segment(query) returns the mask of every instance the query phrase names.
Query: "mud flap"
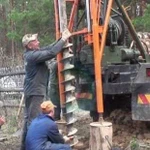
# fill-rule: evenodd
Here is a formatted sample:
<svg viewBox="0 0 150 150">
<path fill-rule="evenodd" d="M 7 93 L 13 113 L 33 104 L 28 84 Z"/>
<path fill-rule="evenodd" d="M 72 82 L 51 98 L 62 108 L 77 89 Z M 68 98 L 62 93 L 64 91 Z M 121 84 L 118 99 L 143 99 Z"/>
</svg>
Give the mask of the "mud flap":
<svg viewBox="0 0 150 150">
<path fill-rule="evenodd" d="M 141 64 L 137 75 L 133 82 L 132 91 L 132 119 L 135 120 L 146 121 L 150 121 L 150 77 L 147 73 L 147 69 L 149 69 L 150 68 L 150 64 Z"/>
<path fill-rule="evenodd" d="M 132 119 L 134 120 L 149 121 L 150 121 L 150 93 L 148 94 L 149 93 L 141 94 L 142 93 L 134 95 L 132 97 Z"/>
</svg>

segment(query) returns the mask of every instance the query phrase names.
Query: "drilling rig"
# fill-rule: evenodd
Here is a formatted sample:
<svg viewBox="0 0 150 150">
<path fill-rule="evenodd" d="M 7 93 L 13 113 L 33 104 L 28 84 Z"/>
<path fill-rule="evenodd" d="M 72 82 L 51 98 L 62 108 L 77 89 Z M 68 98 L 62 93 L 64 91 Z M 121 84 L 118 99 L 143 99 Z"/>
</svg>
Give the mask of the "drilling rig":
<svg viewBox="0 0 150 150">
<path fill-rule="evenodd" d="M 55 8 L 56 30 L 56 38 L 58 39 L 65 28 L 67 28 L 71 31 L 73 35 L 67 43 L 63 53 L 57 56 L 58 64 L 59 87 L 60 93 L 61 104 L 66 120 L 68 128 L 68 134 L 72 135 L 76 133 L 77 129 L 73 128 L 73 123 L 77 120 L 73 117 L 73 113 L 75 110 L 75 101 L 77 101 L 79 108 L 90 111 L 91 116 L 95 122 L 104 118 L 103 117 L 111 112 L 113 108 L 117 108 L 125 106 L 131 108 L 133 120 L 150 121 L 150 57 L 148 51 L 144 49 L 128 16 L 125 8 L 121 4 L 119 0 L 54 0 Z M 131 41 L 134 41 L 134 46 L 130 46 Z M 68 53 L 70 48 L 73 52 L 73 54 Z"/>
</svg>

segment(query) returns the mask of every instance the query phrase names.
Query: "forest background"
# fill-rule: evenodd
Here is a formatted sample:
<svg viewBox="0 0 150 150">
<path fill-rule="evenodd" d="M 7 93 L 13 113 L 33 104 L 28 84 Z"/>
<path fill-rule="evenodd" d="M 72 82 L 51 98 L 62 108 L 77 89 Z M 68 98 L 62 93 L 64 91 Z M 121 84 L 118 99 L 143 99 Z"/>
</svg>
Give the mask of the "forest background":
<svg viewBox="0 0 150 150">
<path fill-rule="evenodd" d="M 22 56 L 23 49 L 21 41 L 23 35 L 27 33 L 38 33 L 39 35 L 39 39 L 41 43 L 41 46 L 48 44 L 49 44 L 55 40 L 55 28 L 54 7 L 53 0 L 19 0 L 0 0 L 0 54 L 1 58 L 5 56 L 6 57 L 10 57 L 14 64 L 17 58 L 23 57 Z M 133 22 L 134 26 L 135 24 L 136 31 L 145 31 L 149 32 L 150 30 L 150 16 L 149 18 L 150 10 L 150 0 L 121 0 L 122 4 L 126 7 L 128 8 L 128 13 Z M 3 67 L 3 62 L 2 64 L 1 62 L 0 67 Z"/>
</svg>

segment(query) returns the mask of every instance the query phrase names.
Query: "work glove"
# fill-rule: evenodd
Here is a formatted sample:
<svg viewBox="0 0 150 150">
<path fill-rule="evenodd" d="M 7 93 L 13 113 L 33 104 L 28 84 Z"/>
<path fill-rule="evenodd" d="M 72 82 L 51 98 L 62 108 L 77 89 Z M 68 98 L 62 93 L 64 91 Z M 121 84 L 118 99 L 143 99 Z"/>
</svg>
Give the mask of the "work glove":
<svg viewBox="0 0 150 150">
<path fill-rule="evenodd" d="M 71 38 L 71 34 L 69 30 L 67 29 L 65 29 L 62 33 L 62 40 L 66 41 L 70 36 Z"/>
<path fill-rule="evenodd" d="M 73 140 L 74 136 L 68 136 L 70 137 L 66 136 L 63 136 L 65 142 L 69 142 L 69 141 Z"/>
</svg>

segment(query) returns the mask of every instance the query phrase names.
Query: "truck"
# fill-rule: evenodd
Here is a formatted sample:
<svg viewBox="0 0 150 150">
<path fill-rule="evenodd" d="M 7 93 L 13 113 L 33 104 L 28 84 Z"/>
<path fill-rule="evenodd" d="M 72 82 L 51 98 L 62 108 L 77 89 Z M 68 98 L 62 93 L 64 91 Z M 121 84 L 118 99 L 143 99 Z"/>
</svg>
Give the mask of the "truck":
<svg viewBox="0 0 150 150">
<path fill-rule="evenodd" d="M 61 105 L 64 110 L 64 112 L 70 132 L 77 131 L 72 129 L 72 124 L 76 121 L 72 115 L 75 109 L 75 100 L 81 109 L 90 111 L 90 114 L 94 121 L 97 121 L 110 114 L 112 110 L 119 108 L 129 108 L 132 112 L 132 120 L 150 121 L 150 56 L 148 51 L 143 46 L 129 18 L 125 8 L 124 8 L 119 0 L 54 0 L 55 8 L 56 32 L 56 37 L 58 40 L 62 32 L 66 27 L 72 32 L 72 36 L 66 45 L 63 53 L 57 56 L 58 64 L 59 89 L 60 95 Z M 69 52 L 71 48 L 73 54 Z M 134 44 L 131 45 L 132 40 Z"/>
</svg>

